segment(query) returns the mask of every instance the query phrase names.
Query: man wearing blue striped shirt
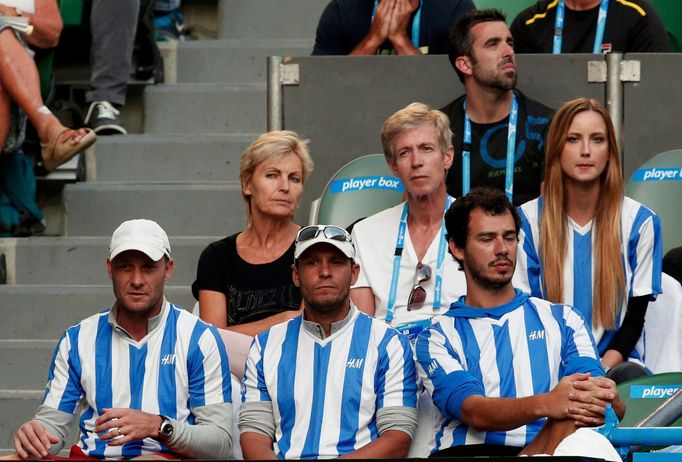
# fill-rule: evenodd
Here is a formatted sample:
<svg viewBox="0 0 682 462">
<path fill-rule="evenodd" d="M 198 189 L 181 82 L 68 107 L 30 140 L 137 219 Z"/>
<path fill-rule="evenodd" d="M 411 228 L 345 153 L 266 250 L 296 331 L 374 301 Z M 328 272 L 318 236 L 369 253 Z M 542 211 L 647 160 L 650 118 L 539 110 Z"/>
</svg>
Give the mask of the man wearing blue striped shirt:
<svg viewBox="0 0 682 462">
<path fill-rule="evenodd" d="M 350 236 L 344 229 L 330 225 L 316 225 L 302 228 L 296 238 L 293 282 L 300 287 L 304 303 L 304 314 L 274 327 L 255 338 L 248 356 L 242 391 L 243 400 L 239 420 L 241 448 L 245 459 L 313 459 L 345 456 L 351 458 L 403 458 L 407 456 L 416 425 L 417 375 L 408 338 L 385 324 L 359 311 L 349 299 L 350 287 L 358 277 L 359 267 L 355 262 L 355 250 Z"/>
<path fill-rule="evenodd" d="M 416 348 L 419 375 L 441 414 L 435 423 L 435 436 L 430 446 L 432 456 L 563 454 L 557 448 L 562 440 L 573 435 L 578 428 L 602 424 L 607 403 L 622 417 L 625 409 L 613 382 L 605 378 L 591 335 L 582 318 L 573 308 L 535 298 L 514 289 L 510 281 L 514 272 L 520 222 L 517 212 L 501 191 L 478 187 L 454 203 L 445 216 L 449 250 L 464 272 L 467 283 L 467 294 L 454 303 L 448 312 L 434 319 L 433 325 L 419 335 Z M 581 438 L 604 438 L 591 430 L 581 430 Z M 614 451 L 605 439 L 601 441 L 607 451 Z"/>
<path fill-rule="evenodd" d="M 107 264 L 116 300 L 110 309 L 94 315 L 67 329 L 56 350 L 50 370 L 44 399 L 34 418 L 19 429 L 14 439 L 16 455 L 22 459 L 48 457 L 60 451 L 79 412 L 80 438 L 69 454 L 73 458 L 229 458 L 231 454 L 232 405 L 229 365 L 225 347 L 216 329 L 167 301 L 164 296 L 164 284 L 172 275 L 174 266 L 167 235 L 157 223 L 147 220 L 129 220 L 120 225 L 112 236 Z"/>
</svg>

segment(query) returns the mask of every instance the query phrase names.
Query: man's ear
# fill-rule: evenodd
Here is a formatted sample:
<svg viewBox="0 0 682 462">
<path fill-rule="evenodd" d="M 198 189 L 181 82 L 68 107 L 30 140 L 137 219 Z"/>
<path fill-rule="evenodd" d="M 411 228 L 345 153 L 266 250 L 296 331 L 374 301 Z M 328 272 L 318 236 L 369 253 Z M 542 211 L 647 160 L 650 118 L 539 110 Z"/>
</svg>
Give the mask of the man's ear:
<svg viewBox="0 0 682 462">
<path fill-rule="evenodd" d="M 465 75 L 469 76 L 472 75 L 472 63 L 471 59 L 467 56 L 460 56 L 455 59 L 454 63 L 456 68 Z"/>
<path fill-rule="evenodd" d="M 463 261 L 464 259 L 464 250 L 460 248 L 455 244 L 454 239 L 450 239 L 448 242 L 448 247 L 450 251 L 451 254 L 458 260 Z"/>
<path fill-rule="evenodd" d="M 300 288 L 300 281 L 298 273 L 298 269 L 296 265 L 296 263 L 295 263 L 291 265 L 292 271 L 292 279 L 294 283 L 295 286 Z"/>
<path fill-rule="evenodd" d="M 352 286 L 356 283 L 359 276 L 360 269 L 360 265 L 352 261 L 351 262 L 351 286 Z"/>
<path fill-rule="evenodd" d="M 174 270 L 174 260 L 170 257 L 166 263 L 166 265 L 164 279 L 166 281 L 167 281 L 172 277 Z"/>
<path fill-rule="evenodd" d="M 112 280 L 112 265 L 111 261 L 109 257 L 107 257 L 106 262 L 106 264 L 107 274 L 110 280 Z"/>
</svg>

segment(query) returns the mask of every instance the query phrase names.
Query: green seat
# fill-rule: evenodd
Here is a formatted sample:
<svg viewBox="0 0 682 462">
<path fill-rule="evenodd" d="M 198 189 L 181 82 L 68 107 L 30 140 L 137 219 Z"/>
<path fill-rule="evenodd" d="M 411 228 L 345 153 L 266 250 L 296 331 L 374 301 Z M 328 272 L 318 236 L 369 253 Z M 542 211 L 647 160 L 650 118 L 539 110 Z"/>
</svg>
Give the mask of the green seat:
<svg viewBox="0 0 682 462">
<path fill-rule="evenodd" d="M 661 153 L 648 160 L 634 172 L 626 186 L 627 195 L 649 207 L 660 216 L 663 230 L 663 254 L 671 249 L 682 245 L 682 215 L 680 211 L 680 203 L 682 199 L 682 149 Z"/>
<path fill-rule="evenodd" d="M 649 2 L 656 10 L 659 16 L 663 22 L 669 37 L 674 52 L 682 52 L 682 2 L 679 0 L 649 0 Z"/>
<path fill-rule="evenodd" d="M 508 0 L 474 0 L 474 3 L 477 9 L 484 9 L 493 8 L 501 10 L 507 17 L 507 23 L 510 25 L 517 15 L 524 9 L 536 3 L 538 0 L 516 0 L 512 1 Z"/>
<path fill-rule="evenodd" d="M 625 427 L 634 426 L 640 422 L 659 406 L 667 399 L 671 397 L 682 385 L 682 372 L 672 372 L 645 376 L 623 382 L 618 385 L 618 392 L 620 397 L 624 402 L 626 406 L 626 412 L 624 417 L 618 426 Z M 682 427 L 682 417 L 671 426 Z"/>
<path fill-rule="evenodd" d="M 403 202 L 404 188 L 400 180 L 393 175 L 386 162 L 383 154 L 372 154 L 357 158 L 347 164 L 334 174 L 324 189 L 322 195 L 311 206 L 309 224 L 334 224 L 346 228 L 358 220 Z"/>
</svg>

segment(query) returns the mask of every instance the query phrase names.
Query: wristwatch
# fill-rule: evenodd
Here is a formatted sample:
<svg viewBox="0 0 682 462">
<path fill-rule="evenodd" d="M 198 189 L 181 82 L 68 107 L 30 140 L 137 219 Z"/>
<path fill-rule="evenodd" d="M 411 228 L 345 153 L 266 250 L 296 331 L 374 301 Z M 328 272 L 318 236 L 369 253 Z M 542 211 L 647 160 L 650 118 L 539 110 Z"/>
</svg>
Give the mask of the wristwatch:
<svg viewBox="0 0 682 462">
<path fill-rule="evenodd" d="M 161 424 L 158 431 L 160 439 L 164 440 L 170 438 L 173 433 L 174 428 L 169 418 L 164 416 L 160 416 L 162 420 Z"/>
</svg>

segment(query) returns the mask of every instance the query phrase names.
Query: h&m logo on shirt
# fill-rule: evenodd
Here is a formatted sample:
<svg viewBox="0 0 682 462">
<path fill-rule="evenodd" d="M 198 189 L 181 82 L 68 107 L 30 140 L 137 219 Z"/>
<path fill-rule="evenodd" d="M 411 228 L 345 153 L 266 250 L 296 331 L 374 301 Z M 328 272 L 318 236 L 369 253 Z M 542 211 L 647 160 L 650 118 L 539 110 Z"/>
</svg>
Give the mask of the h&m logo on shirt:
<svg viewBox="0 0 682 462">
<path fill-rule="evenodd" d="M 544 339 L 545 335 L 545 331 L 543 330 L 532 330 L 528 336 L 528 339 L 532 341 L 533 340 L 540 340 Z"/>
<path fill-rule="evenodd" d="M 162 357 L 161 362 L 162 365 L 170 365 L 174 364 L 176 358 L 176 354 L 174 353 L 172 354 L 167 354 Z"/>
<path fill-rule="evenodd" d="M 428 367 L 427 374 L 430 376 L 434 375 L 433 374 L 440 366 L 436 359 L 433 359 L 431 363 L 430 363 Z"/>
<path fill-rule="evenodd" d="M 349 359 L 347 362 L 347 368 L 351 368 L 360 369 L 364 360 L 365 359 L 356 358 L 352 358 L 354 359 Z"/>
</svg>

